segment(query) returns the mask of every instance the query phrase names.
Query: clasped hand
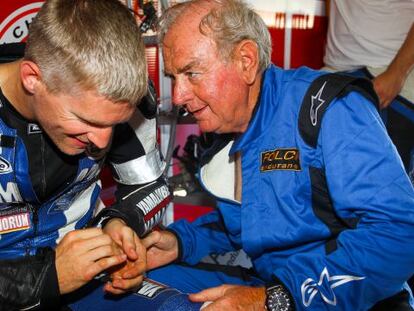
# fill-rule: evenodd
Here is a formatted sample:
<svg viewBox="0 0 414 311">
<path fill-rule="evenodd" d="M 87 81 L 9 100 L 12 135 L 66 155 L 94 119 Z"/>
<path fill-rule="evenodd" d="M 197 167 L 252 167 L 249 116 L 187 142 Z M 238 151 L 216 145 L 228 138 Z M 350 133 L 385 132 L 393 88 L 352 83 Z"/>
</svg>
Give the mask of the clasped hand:
<svg viewBox="0 0 414 311">
<path fill-rule="evenodd" d="M 107 223 L 104 229 L 94 228 L 73 231 L 67 234 L 58 245 L 56 249 L 56 267 L 58 278 L 60 293 L 63 294 L 69 293 L 79 288 L 89 282 L 97 275 L 105 271 L 111 274 L 112 281 L 105 284 L 104 290 L 113 294 L 122 294 L 129 290 L 133 289 L 140 285 L 143 279 L 143 275 L 146 270 L 146 251 L 135 232 L 130 228 L 121 220 L 117 219 L 113 219 Z"/>
</svg>

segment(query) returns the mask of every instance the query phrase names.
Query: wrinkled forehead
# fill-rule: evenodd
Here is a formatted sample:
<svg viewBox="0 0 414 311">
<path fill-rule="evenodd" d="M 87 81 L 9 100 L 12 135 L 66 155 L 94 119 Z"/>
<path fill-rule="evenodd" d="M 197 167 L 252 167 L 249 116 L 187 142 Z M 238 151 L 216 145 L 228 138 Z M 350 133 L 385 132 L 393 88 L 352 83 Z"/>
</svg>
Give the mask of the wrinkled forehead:
<svg viewBox="0 0 414 311">
<path fill-rule="evenodd" d="M 202 62 L 211 57 L 217 55 L 217 47 L 215 42 L 212 37 L 205 33 L 203 28 L 203 34 L 200 30 L 200 22 L 211 10 L 214 6 L 212 1 L 203 0 L 189 4 L 171 24 L 163 39 L 162 46 L 163 54 L 166 68 L 168 73 L 172 68 L 185 66 L 182 63 Z"/>
<path fill-rule="evenodd" d="M 175 19 L 170 26 L 164 37 L 163 44 L 169 47 L 178 39 L 180 39 L 190 34 L 200 34 L 200 24 L 202 19 L 210 12 L 213 7 L 209 1 L 203 0 L 205 1 L 196 1 L 189 4 Z"/>
<path fill-rule="evenodd" d="M 197 68 L 213 61 L 219 61 L 217 47 L 214 41 L 208 37 L 195 30 L 192 30 L 188 28 L 179 28 L 171 31 L 171 36 L 165 38 L 162 50 L 164 60 L 165 70 L 166 74 L 174 74 L 184 72 L 191 69 Z"/>
</svg>

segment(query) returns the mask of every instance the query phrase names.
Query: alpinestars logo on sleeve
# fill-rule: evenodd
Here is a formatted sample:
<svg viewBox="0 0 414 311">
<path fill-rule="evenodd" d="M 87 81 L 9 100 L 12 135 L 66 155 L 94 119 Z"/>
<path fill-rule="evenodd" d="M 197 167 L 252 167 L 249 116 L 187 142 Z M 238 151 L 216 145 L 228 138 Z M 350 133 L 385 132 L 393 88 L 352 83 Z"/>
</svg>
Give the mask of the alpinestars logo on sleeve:
<svg viewBox="0 0 414 311">
<path fill-rule="evenodd" d="M 325 102 L 321 97 L 323 91 L 325 86 L 326 86 L 327 81 L 326 80 L 316 95 L 312 95 L 311 98 L 310 117 L 311 122 L 313 126 L 316 126 L 318 119 L 318 111 Z"/>
<path fill-rule="evenodd" d="M 352 281 L 359 281 L 365 279 L 365 277 L 360 277 L 348 275 L 344 275 L 330 276 L 328 271 L 325 266 L 321 274 L 318 283 L 311 278 L 306 279 L 301 285 L 301 289 L 302 301 L 305 307 L 308 307 L 312 302 L 315 296 L 319 293 L 324 301 L 328 304 L 336 306 L 337 302 L 335 294 L 333 289 L 339 286 Z"/>
</svg>

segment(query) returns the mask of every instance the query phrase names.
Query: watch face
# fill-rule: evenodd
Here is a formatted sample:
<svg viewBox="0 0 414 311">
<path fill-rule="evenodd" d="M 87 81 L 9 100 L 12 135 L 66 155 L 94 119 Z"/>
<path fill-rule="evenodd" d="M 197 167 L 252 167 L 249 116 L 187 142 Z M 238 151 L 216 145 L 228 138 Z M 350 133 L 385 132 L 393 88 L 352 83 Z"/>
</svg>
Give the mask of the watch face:
<svg viewBox="0 0 414 311">
<path fill-rule="evenodd" d="M 268 294 L 267 301 L 267 307 L 269 311 L 288 311 L 290 308 L 290 300 L 287 294 L 283 292 L 283 290 L 278 288 L 276 289 L 271 290 Z"/>
</svg>

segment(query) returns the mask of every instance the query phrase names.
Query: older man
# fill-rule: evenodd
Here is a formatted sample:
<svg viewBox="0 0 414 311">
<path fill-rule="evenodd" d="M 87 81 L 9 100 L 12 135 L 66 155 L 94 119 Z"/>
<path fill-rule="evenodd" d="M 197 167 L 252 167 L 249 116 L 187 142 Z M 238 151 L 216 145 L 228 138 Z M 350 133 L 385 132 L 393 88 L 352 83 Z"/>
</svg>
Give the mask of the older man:
<svg viewBox="0 0 414 311">
<path fill-rule="evenodd" d="M 411 244 L 414 231 L 414 192 L 400 159 L 388 137 L 375 107 L 376 96 L 368 82 L 306 69 L 285 71 L 270 64 L 271 41 L 266 26 L 257 14 L 240 1 L 232 0 L 210 1 L 188 1 L 173 7 L 164 14 L 160 30 L 166 74 L 174 80 L 174 104 L 184 107 L 195 117 L 202 131 L 233 134 L 233 141 L 217 141 L 217 147 L 200 171 L 201 180 L 205 188 L 217 197 L 218 209 L 192 223 L 181 221 L 170 226 L 167 231 L 153 232 L 143 241 L 147 248 L 148 268 L 156 268 L 149 276 L 185 291 L 192 292 L 191 300 L 211 303 L 204 310 L 329 310 L 335 307 L 339 310 L 411 310 L 408 292 L 404 290 L 405 282 L 414 270 L 414 249 Z M 199 261 L 210 253 L 222 253 L 241 248 L 252 258 L 254 271 L 208 265 Z M 159 267 L 174 262 L 178 264 Z"/>
</svg>

